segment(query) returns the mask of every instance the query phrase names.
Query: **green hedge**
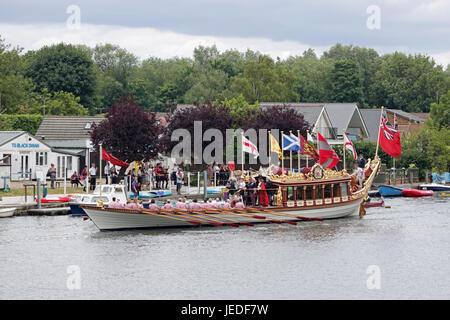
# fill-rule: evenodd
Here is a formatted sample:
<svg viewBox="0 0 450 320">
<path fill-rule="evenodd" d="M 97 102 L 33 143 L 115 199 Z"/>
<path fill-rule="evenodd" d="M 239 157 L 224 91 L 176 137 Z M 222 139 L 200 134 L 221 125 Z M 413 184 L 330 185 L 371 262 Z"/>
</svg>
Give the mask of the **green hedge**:
<svg viewBox="0 0 450 320">
<path fill-rule="evenodd" d="M 43 119 L 43 116 L 38 114 L 31 114 L 9 115 L 0 115 L 0 131 L 26 131 L 34 135 L 37 131 Z"/>
</svg>

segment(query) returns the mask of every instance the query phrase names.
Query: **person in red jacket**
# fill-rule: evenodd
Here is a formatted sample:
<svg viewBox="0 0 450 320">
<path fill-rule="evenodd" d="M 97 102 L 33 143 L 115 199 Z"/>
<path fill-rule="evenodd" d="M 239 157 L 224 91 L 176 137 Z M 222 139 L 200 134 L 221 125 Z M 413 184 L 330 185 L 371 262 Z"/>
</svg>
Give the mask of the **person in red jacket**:
<svg viewBox="0 0 450 320">
<path fill-rule="evenodd" d="M 258 188 L 259 204 L 261 206 L 267 206 L 269 205 L 268 196 L 265 186 L 264 179 L 260 177 L 259 182 Z"/>
</svg>

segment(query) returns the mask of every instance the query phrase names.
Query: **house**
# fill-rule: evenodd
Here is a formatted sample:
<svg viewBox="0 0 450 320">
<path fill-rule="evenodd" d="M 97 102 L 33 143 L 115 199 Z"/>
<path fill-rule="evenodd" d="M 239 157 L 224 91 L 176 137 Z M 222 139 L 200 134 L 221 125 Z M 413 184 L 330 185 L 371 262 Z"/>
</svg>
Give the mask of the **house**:
<svg viewBox="0 0 450 320">
<path fill-rule="evenodd" d="M 389 123 L 394 124 L 394 115 L 396 115 L 398 124 L 398 130 L 402 136 L 407 135 L 411 133 L 415 133 L 425 126 L 425 121 L 429 114 L 423 113 L 415 114 L 396 109 L 385 109 Z M 381 109 L 360 109 L 360 111 L 368 128 L 369 132 L 369 141 L 377 142 L 381 113 Z"/>
<path fill-rule="evenodd" d="M 287 103 L 267 102 L 263 102 L 259 104 L 261 109 L 272 107 L 280 106 L 284 106 L 292 108 L 303 115 L 305 120 L 312 126 L 312 133 L 320 132 L 326 139 L 335 140 L 336 138 L 336 128 L 332 124 L 331 120 L 326 108 L 323 104 L 315 104 L 315 105 L 296 103 Z"/>
<path fill-rule="evenodd" d="M 46 116 L 43 120 L 36 134 L 38 138 L 45 142 L 55 150 L 62 152 L 70 152 L 80 157 L 80 169 L 91 162 L 95 162 L 98 166 L 98 159 L 91 160 L 90 152 L 93 152 L 91 138 L 91 133 L 93 124 L 97 125 L 105 119 L 104 117 L 96 116 Z M 163 126 L 167 124 L 168 113 L 157 112 L 155 115 L 158 122 Z"/>
<path fill-rule="evenodd" d="M 61 152 L 72 152 L 80 157 L 80 168 L 82 168 L 90 162 L 88 158 L 88 151 L 91 147 L 91 140 L 90 135 L 93 123 L 98 124 L 105 119 L 103 117 L 81 116 L 45 116 L 39 128 L 36 133 L 36 137 L 44 141 L 54 149 Z"/>
<path fill-rule="evenodd" d="M 266 107 L 279 105 L 283 105 L 294 108 L 305 115 L 305 118 L 310 124 L 314 126 L 313 132 L 319 131 L 328 141 L 331 144 L 342 144 L 343 135 L 344 129 L 351 140 L 363 140 L 369 138 L 369 133 L 365 122 L 356 103 L 291 103 L 269 102 L 263 102 L 259 104 L 262 107 Z M 324 116 L 314 117 L 316 116 L 309 117 L 308 114 L 311 107 L 318 107 L 324 109 L 322 112 Z M 326 137 L 321 131 L 331 131 Z"/>
<path fill-rule="evenodd" d="M 70 177 L 74 171 L 79 171 L 79 158 L 75 153 L 68 151 L 55 150 L 50 145 L 25 131 L 0 131 L 0 158 L 2 161 L 0 164 L 0 175 L 9 177 L 9 181 L 16 181 L 36 179 L 36 172 L 44 172 L 44 177 L 51 163 L 54 163 L 57 170 L 57 178 Z M 64 168 L 67 168 L 67 174 L 64 173 Z"/>
</svg>

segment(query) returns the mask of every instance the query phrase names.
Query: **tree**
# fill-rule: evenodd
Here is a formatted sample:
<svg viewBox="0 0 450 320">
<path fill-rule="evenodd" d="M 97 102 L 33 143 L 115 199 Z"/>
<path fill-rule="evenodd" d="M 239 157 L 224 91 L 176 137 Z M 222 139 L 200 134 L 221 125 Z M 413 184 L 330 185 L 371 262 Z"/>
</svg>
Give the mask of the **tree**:
<svg viewBox="0 0 450 320">
<path fill-rule="evenodd" d="M 358 66 L 354 61 L 348 60 L 342 60 L 334 62 L 334 68 L 331 73 L 332 97 L 333 101 L 338 102 L 361 102 L 362 98 L 362 87 L 360 75 L 359 71 Z"/>
<path fill-rule="evenodd" d="M 116 100 L 123 94 L 129 93 L 129 83 L 135 67 L 138 65 L 138 59 L 135 55 L 116 45 L 108 44 L 96 45 L 92 52 L 92 56 L 95 63 L 99 70 L 100 75 L 99 90 L 101 97 L 101 102 L 104 107 L 110 107 L 112 102 Z"/>
<path fill-rule="evenodd" d="M 232 78 L 231 77 L 230 90 L 224 95 L 230 97 L 237 96 L 241 93 L 249 103 L 254 103 L 257 101 L 274 101 L 287 102 L 298 101 L 299 97 L 295 90 L 295 75 L 289 70 L 287 70 L 281 63 L 276 64 L 271 57 L 265 55 L 260 57 L 256 60 L 245 61 L 243 74 Z"/>
<path fill-rule="evenodd" d="M 435 129 L 440 130 L 441 128 L 445 128 L 450 129 L 450 89 L 446 94 L 442 95 L 439 103 L 433 103 L 430 108 L 430 116 L 427 120 L 427 124 L 431 127 Z"/>
<path fill-rule="evenodd" d="M 449 89 L 449 83 L 440 65 L 437 66 L 433 60 L 426 56 L 422 55 L 406 55 L 402 53 L 394 52 L 396 53 L 384 56 L 380 69 L 377 71 L 372 89 L 374 96 L 374 103 L 379 106 L 383 105 L 389 108 L 398 109 L 409 112 L 429 112 L 431 103 L 438 102 L 441 95 L 446 93 Z"/>
<path fill-rule="evenodd" d="M 23 61 L 23 57 L 19 55 L 22 51 L 22 49 L 18 47 L 13 48 L 0 37 L 0 106 L 1 108 L 0 113 L 11 114 L 18 113 L 22 110 L 20 106 L 26 106 L 30 105 L 31 93 L 34 89 L 34 87 L 30 79 L 27 78 L 22 75 Z"/>
<path fill-rule="evenodd" d="M 311 129 L 311 125 L 305 120 L 303 114 L 291 108 L 281 105 L 279 106 L 275 106 L 263 109 L 258 114 L 254 119 L 250 119 L 245 125 L 246 128 L 265 129 L 278 129 L 283 131 L 288 134 L 292 130 L 295 135 L 298 129 L 302 135 L 306 138 L 307 133 L 306 131 Z"/>
<path fill-rule="evenodd" d="M 116 157 L 124 161 L 131 161 L 155 158 L 160 150 L 159 134 L 163 131 L 156 118 L 154 113 L 142 110 L 136 103 L 130 95 L 124 95 L 117 101 L 113 103 L 104 120 L 97 125 L 93 124 L 93 129 L 91 136 L 94 147 L 97 147 L 101 141 L 104 149 Z"/>
<path fill-rule="evenodd" d="M 60 91 L 50 94 L 45 88 L 39 96 L 38 101 L 45 99 L 45 115 L 77 116 L 88 115 L 88 109 L 84 107 L 79 103 L 80 99 L 79 97 L 75 97 L 72 93 L 68 92 Z M 42 107 L 40 104 L 36 104 L 30 108 L 31 113 L 35 113 L 37 114 L 42 113 Z"/>
<path fill-rule="evenodd" d="M 85 50 L 71 45 L 61 43 L 57 45 L 46 46 L 35 52 L 29 52 L 26 56 L 27 63 L 25 69 L 25 75 L 31 78 L 36 87 L 36 91 L 41 92 L 45 87 L 51 93 L 62 91 L 71 93 L 75 96 L 80 98 L 80 104 L 94 112 L 98 104 L 97 97 L 97 78 L 93 62 Z"/>
<path fill-rule="evenodd" d="M 191 139 L 191 150 L 195 150 L 194 145 L 197 141 L 194 141 L 194 121 L 200 121 L 202 125 L 202 135 L 203 137 L 203 132 L 209 129 L 218 129 L 224 138 L 226 135 L 226 130 L 233 128 L 233 117 L 229 112 L 228 108 L 220 105 L 215 107 L 211 104 L 207 104 L 205 105 L 198 105 L 190 107 L 179 108 L 172 114 L 164 131 L 163 137 L 161 139 L 165 152 L 169 154 L 178 141 L 171 142 L 171 137 L 173 132 L 178 129 L 184 129 L 189 132 Z M 210 143 L 202 140 L 202 151 Z M 225 138 L 223 141 L 223 149 L 225 149 Z M 192 155 L 192 161 L 194 156 Z"/>
</svg>

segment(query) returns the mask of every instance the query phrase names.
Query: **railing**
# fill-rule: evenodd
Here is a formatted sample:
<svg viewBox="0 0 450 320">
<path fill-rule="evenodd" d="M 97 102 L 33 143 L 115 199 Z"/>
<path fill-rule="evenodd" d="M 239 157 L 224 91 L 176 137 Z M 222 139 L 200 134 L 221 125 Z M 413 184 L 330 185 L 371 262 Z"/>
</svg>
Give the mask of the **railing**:
<svg viewBox="0 0 450 320">
<path fill-rule="evenodd" d="M 418 168 L 392 168 L 386 170 L 386 183 L 391 185 L 402 184 L 415 183 L 419 181 L 418 170 Z"/>
</svg>

